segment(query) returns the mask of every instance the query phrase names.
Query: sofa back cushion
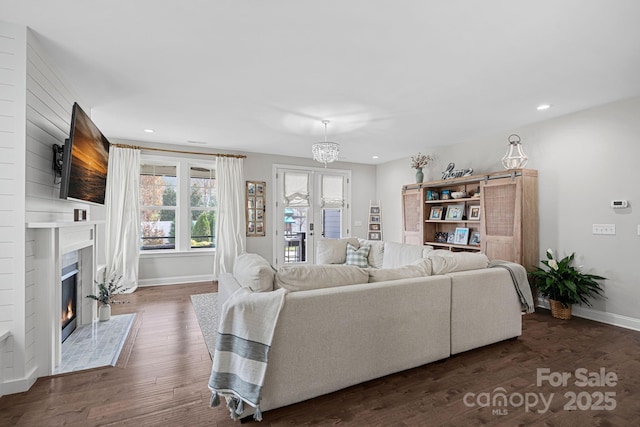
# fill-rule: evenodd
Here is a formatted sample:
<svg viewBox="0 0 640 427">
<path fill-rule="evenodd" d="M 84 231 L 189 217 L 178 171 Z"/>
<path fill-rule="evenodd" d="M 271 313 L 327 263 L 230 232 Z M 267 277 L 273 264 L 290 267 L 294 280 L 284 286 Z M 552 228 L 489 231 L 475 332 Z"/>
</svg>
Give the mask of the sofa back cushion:
<svg viewBox="0 0 640 427">
<path fill-rule="evenodd" d="M 384 241 L 367 240 L 359 238 L 358 239 L 360 246 L 366 245 L 370 247 L 368 258 L 368 263 L 370 267 L 378 268 L 382 268 L 383 263 L 384 247 Z"/>
<path fill-rule="evenodd" d="M 358 284 L 367 283 L 369 276 L 367 270 L 355 266 L 347 265 L 294 265 L 290 266 L 283 266 L 279 268 L 275 276 L 275 286 L 284 288 L 290 291 L 298 291 Z"/>
<path fill-rule="evenodd" d="M 431 273 L 431 261 L 428 259 L 421 259 L 413 263 L 400 267 L 387 269 L 383 268 L 379 269 L 373 268 L 368 269 L 369 275 L 369 282 L 381 282 L 391 280 L 429 276 Z"/>
<path fill-rule="evenodd" d="M 433 250 L 433 247 L 428 246 L 404 244 L 392 242 L 384 242 L 384 252 L 382 268 L 395 268 L 407 265 L 426 257 L 426 254 Z"/>
<path fill-rule="evenodd" d="M 451 273 L 453 272 L 488 268 L 489 260 L 484 253 L 462 252 L 453 252 L 446 250 L 435 250 L 428 253 L 427 258 L 431 260 L 432 270 L 432 275 L 437 275 Z"/>
<path fill-rule="evenodd" d="M 233 275 L 241 286 L 250 288 L 253 292 L 261 292 L 273 290 L 274 278 L 275 273 L 273 269 L 266 259 L 257 254 L 251 253 L 243 253 L 235 259 L 233 270 Z"/>
<path fill-rule="evenodd" d="M 344 264 L 346 261 L 347 243 L 351 243 L 357 249 L 360 245 L 357 238 L 347 238 L 343 239 L 321 239 L 316 242 L 316 255 L 315 264 Z"/>
</svg>

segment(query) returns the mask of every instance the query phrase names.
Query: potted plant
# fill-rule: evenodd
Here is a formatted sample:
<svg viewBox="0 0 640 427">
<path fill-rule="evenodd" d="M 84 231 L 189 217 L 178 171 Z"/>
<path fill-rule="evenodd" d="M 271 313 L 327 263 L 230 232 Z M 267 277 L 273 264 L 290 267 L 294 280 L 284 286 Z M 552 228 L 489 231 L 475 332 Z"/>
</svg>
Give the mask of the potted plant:
<svg viewBox="0 0 640 427">
<path fill-rule="evenodd" d="M 424 176 L 422 169 L 424 166 L 428 165 L 430 161 L 433 161 L 433 158 L 429 155 L 424 155 L 419 152 L 416 156 L 411 156 L 411 167 L 416 169 L 416 183 L 422 183 Z"/>
<path fill-rule="evenodd" d="M 100 282 L 96 282 L 98 289 L 98 295 L 87 295 L 87 297 L 97 301 L 100 303 L 98 315 L 99 314 L 99 321 L 106 321 L 110 319 L 111 315 L 111 305 L 109 304 L 116 302 L 113 297 L 127 290 L 119 284 L 121 277 L 113 277 L 107 282 L 104 281 Z"/>
<path fill-rule="evenodd" d="M 583 304 L 591 306 L 589 299 L 598 296 L 602 296 L 602 289 L 598 281 L 606 278 L 596 275 L 584 273 L 572 265 L 575 253 L 565 257 L 559 261 L 555 260 L 551 248 L 546 251 L 547 260 L 540 261 L 548 268 L 548 270 L 535 266 L 536 270 L 530 273 L 533 278 L 539 292 L 545 297 L 549 298 L 552 316 L 561 319 L 571 319 L 571 304 Z"/>
</svg>

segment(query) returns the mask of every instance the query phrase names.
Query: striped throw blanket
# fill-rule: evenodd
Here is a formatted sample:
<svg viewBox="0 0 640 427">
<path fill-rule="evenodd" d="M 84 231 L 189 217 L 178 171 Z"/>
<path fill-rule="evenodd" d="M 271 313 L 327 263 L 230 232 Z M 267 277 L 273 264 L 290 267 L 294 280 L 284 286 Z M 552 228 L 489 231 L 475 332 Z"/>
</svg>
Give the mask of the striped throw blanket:
<svg viewBox="0 0 640 427">
<path fill-rule="evenodd" d="M 527 313 L 531 313 L 535 312 L 535 308 L 532 293 L 525 268 L 519 264 L 506 261 L 495 260 L 490 262 L 489 268 L 497 267 L 506 269 L 510 274 L 519 298 L 523 310 Z"/>
<path fill-rule="evenodd" d="M 261 421 L 260 401 L 262 388 L 267 366 L 268 356 L 278 317 L 284 302 L 285 288 L 270 292 L 253 292 L 248 288 L 241 288 L 231 295 L 222 308 L 215 351 L 214 352 L 212 369 L 208 386 L 212 393 L 210 405 L 214 407 L 220 405 L 220 396 L 225 397 L 232 419 L 236 420 L 243 414 L 245 403 L 255 408 L 254 417 L 257 421 Z"/>
</svg>

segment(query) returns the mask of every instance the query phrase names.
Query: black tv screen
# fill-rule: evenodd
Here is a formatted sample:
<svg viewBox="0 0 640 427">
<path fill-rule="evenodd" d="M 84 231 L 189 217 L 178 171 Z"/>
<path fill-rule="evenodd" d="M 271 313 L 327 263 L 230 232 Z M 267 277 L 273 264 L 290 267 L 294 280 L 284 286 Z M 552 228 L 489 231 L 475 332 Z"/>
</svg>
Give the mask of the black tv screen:
<svg viewBox="0 0 640 427">
<path fill-rule="evenodd" d="M 72 112 L 71 127 L 69 139 L 65 141 L 63 156 L 62 178 L 60 190 L 60 199 L 71 199 L 99 204 L 104 204 L 105 198 L 109 151 L 109 142 L 78 104 L 74 103 Z"/>
</svg>

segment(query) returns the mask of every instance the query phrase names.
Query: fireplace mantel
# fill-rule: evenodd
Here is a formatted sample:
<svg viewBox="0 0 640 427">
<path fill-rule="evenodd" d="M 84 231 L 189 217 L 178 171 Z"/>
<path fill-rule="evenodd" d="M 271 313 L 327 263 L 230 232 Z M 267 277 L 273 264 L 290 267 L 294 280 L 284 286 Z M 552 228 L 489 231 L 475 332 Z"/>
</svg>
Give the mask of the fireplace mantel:
<svg viewBox="0 0 640 427">
<path fill-rule="evenodd" d="M 79 276 L 81 293 L 78 303 L 82 305 L 78 325 L 90 324 L 97 316 L 97 308 L 94 301 L 84 297 L 95 293 L 96 249 L 96 227 L 104 221 L 84 221 L 82 222 L 30 222 L 25 225 L 33 234 L 34 244 L 35 293 L 37 348 L 38 365 L 41 369 L 40 376 L 53 374 L 55 368 L 60 364 L 61 352 L 61 334 L 60 321 L 61 297 L 62 255 L 79 250 L 81 267 Z"/>
</svg>

